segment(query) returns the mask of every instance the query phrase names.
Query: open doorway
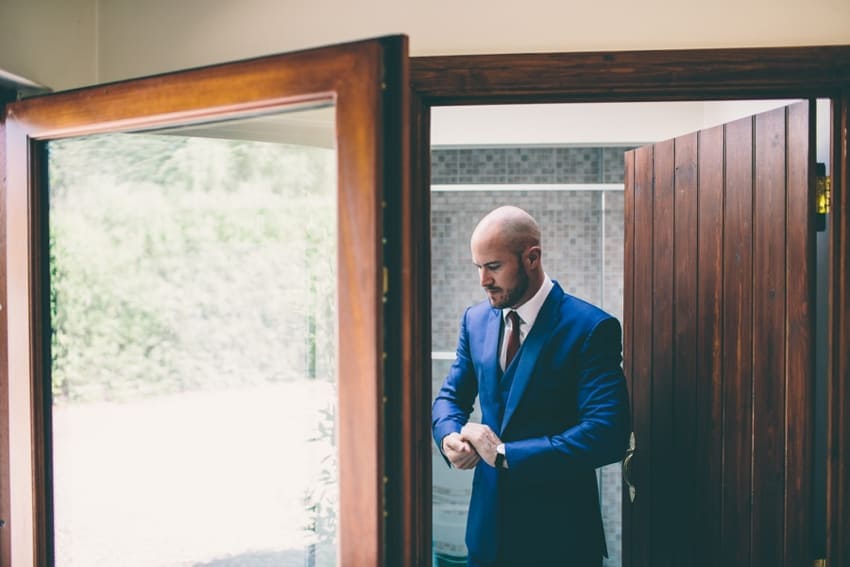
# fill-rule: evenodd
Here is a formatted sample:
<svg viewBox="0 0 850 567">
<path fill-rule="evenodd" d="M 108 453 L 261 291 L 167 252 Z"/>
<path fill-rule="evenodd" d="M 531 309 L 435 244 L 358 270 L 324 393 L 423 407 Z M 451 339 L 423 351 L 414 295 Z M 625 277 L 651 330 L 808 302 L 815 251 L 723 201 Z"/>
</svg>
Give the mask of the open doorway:
<svg viewBox="0 0 850 567">
<path fill-rule="evenodd" d="M 513 204 L 526 208 L 541 223 L 548 275 L 561 281 L 565 291 L 593 302 L 623 321 L 623 153 L 631 148 L 671 138 L 784 105 L 791 101 L 744 101 L 437 107 L 432 109 L 431 144 L 432 388 L 439 387 L 454 356 L 459 318 L 464 308 L 483 299 L 469 258 L 468 239 L 478 219 L 498 205 Z M 446 468 L 441 458 L 432 458 L 434 565 L 465 564 L 464 529 L 472 475 Z M 818 353 L 815 432 L 814 496 L 812 505 L 814 553 L 821 557 L 825 542 L 825 490 L 826 388 L 825 353 Z M 623 493 L 619 463 L 596 471 L 609 556 L 604 565 L 619 566 L 623 562 L 621 507 Z M 818 104 L 817 161 L 830 167 L 830 110 L 828 100 Z M 817 335 L 826 329 L 825 263 L 819 262 L 816 313 Z M 818 258 L 827 258 L 827 232 L 817 233 Z"/>
</svg>

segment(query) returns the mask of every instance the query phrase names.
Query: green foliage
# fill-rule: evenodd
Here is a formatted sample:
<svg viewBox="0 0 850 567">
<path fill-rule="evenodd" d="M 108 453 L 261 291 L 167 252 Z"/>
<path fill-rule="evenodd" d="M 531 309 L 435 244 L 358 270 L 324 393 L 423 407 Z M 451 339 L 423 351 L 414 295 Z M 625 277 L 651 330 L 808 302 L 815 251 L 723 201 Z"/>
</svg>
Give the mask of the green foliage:
<svg viewBox="0 0 850 567">
<path fill-rule="evenodd" d="M 334 153 L 330 150 L 262 143 L 165 135 L 117 134 L 51 142 L 49 147 L 50 209 L 50 252 L 53 394 L 57 404 L 74 400 L 115 400 L 205 388 L 217 388 L 310 377 L 328 380 L 334 377 L 336 344 L 336 220 Z"/>
</svg>

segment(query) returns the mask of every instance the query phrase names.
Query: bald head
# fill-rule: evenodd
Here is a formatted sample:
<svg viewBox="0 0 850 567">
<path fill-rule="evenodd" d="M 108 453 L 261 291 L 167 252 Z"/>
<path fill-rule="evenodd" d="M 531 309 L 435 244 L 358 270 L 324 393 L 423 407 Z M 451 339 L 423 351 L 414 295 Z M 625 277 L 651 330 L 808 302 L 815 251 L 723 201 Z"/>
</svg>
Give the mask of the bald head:
<svg viewBox="0 0 850 567">
<path fill-rule="evenodd" d="M 540 244 L 540 230 L 535 220 L 525 211 L 517 207 L 505 206 L 492 211 L 481 220 L 473 232 L 470 243 L 473 262 L 479 269 L 480 284 L 485 290 L 492 306 L 497 308 L 518 307 L 532 297 L 541 286 L 545 278 L 542 266 L 542 254 Z"/>
<path fill-rule="evenodd" d="M 513 206 L 504 206 L 496 209 L 487 214 L 477 225 L 472 235 L 471 242 L 496 238 L 513 253 L 521 254 L 530 246 L 540 246 L 540 231 L 537 223 L 531 215 L 521 208 Z"/>
</svg>

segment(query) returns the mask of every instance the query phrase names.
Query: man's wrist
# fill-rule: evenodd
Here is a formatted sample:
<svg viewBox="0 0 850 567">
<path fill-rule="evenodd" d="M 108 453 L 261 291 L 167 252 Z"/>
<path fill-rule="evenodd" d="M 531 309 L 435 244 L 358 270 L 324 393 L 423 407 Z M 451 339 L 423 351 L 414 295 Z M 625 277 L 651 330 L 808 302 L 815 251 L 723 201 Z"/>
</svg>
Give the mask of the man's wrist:
<svg viewBox="0 0 850 567">
<path fill-rule="evenodd" d="M 501 442 L 496 448 L 495 468 L 508 468 L 508 464 L 506 459 L 505 444 Z"/>
</svg>

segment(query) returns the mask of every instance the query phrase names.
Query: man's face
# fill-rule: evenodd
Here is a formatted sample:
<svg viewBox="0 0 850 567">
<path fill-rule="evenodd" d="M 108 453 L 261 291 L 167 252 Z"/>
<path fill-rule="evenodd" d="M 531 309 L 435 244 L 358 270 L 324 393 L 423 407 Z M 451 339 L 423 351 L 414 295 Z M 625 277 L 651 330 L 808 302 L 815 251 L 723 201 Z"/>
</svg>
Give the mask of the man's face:
<svg viewBox="0 0 850 567">
<path fill-rule="evenodd" d="M 475 240 L 471 245 L 473 258 L 473 262 L 479 270 L 480 285 L 484 288 L 492 307 L 497 308 L 504 308 L 516 306 L 528 300 L 526 296 L 529 288 L 529 279 L 520 255 L 512 251 L 497 238 Z"/>
</svg>

